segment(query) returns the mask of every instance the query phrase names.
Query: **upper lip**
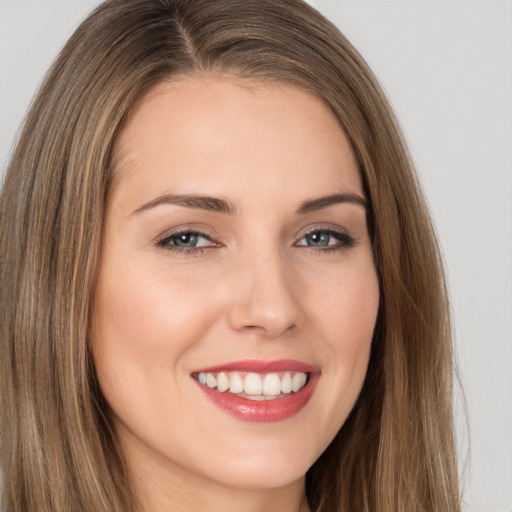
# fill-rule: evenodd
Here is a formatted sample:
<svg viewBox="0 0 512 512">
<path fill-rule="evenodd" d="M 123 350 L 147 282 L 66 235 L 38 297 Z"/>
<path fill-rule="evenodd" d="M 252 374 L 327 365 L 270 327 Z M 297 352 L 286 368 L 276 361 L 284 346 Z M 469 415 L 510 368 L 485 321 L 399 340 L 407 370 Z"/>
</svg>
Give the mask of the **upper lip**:
<svg viewBox="0 0 512 512">
<path fill-rule="evenodd" d="M 235 371 L 259 373 L 269 373 L 287 371 L 291 371 L 307 373 L 319 372 L 319 367 L 301 361 L 289 359 L 271 360 L 254 360 L 243 360 L 224 363 L 214 366 L 197 369 L 192 373 L 209 373 Z"/>
</svg>

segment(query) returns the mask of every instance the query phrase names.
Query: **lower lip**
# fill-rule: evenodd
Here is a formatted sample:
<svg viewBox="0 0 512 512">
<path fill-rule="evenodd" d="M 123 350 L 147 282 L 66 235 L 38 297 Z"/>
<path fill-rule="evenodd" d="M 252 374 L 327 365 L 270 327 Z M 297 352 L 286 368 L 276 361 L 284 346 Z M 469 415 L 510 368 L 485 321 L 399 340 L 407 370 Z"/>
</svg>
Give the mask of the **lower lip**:
<svg viewBox="0 0 512 512">
<path fill-rule="evenodd" d="M 240 420 L 251 422 L 268 423 L 283 421 L 291 417 L 300 411 L 307 404 L 313 393 L 321 373 L 314 373 L 309 375 L 308 383 L 299 391 L 288 394 L 281 398 L 261 401 L 252 400 L 227 392 L 221 392 L 203 385 L 196 381 L 198 385 L 205 395 L 218 407 L 229 414 Z"/>
</svg>

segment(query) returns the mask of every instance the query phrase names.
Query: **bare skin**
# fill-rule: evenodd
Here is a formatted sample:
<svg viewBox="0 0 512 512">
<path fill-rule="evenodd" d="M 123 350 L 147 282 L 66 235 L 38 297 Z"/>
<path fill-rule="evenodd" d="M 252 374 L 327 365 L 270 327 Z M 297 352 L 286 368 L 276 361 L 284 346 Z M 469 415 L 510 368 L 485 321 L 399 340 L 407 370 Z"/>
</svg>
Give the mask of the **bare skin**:
<svg viewBox="0 0 512 512">
<path fill-rule="evenodd" d="M 116 144 L 116 178 L 109 197 L 92 332 L 93 354 L 101 388 L 114 413 L 115 425 L 140 494 L 144 512 L 168 511 L 249 512 L 307 512 L 304 475 L 340 429 L 354 405 L 364 381 L 379 302 L 378 284 L 366 222 L 365 200 L 359 172 L 347 139 L 327 108 L 315 97 L 289 85 L 246 83 L 231 77 L 207 77 L 177 79 L 157 86 L 137 105 Z M 210 399 L 198 377 L 199 369 L 255 359 L 260 362 L 292 360 L 312 366 L 307 386 L 316 378 L 309 401 L 292 415 L 270 421 L 252 421 L 229 413 Z"/>
</svg>

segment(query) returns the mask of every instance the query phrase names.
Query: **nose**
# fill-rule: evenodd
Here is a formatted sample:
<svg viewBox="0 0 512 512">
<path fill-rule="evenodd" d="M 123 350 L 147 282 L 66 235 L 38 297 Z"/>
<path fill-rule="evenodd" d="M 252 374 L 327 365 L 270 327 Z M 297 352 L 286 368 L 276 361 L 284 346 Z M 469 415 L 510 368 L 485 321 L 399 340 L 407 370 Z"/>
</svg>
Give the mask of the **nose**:
<svg viewBox="0 0 512 512">
<path fill-rule="evenodd" d="M 274 339 L 301 326 L 304 319 L 304 312 L 299 299 L 298 284 L 289 265 L 276 254 L 272 257 L 266 256 L 254 257 L 237 269 L 235 290 L 229 313 L 229 321 L 232 328 L 237 331 L 253 332 L 260 334 L 269 339 Z"/>
</svg>

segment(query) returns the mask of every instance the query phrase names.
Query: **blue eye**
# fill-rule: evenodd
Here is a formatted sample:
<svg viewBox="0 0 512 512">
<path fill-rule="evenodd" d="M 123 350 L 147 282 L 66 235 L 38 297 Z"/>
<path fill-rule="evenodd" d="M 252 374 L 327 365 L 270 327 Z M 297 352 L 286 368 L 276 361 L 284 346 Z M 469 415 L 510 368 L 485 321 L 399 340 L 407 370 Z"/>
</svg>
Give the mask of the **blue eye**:
<svg viewBox="0 0 512 512">
<path fill-rule="evenodd" d="M 189 231 L 181 231 L 183 232 L 174 233 L 157 242 L 157 246 L 172 250 L 182 251 L 198 249 L 207 247 L 211 247 L 215 245 L 208 236 L 197 232 Z"/>
<path fill-rule="evenodd" d="M 306 234 L 298 241 L 296 245 L 303 247 L 317 248 L 322 249 L 335 249 L 348 248 L 352 247 L 354 243 L 354 239 L 346 233 L 334 231 L 335 230 L 315 230 Z"/>
</svg>

